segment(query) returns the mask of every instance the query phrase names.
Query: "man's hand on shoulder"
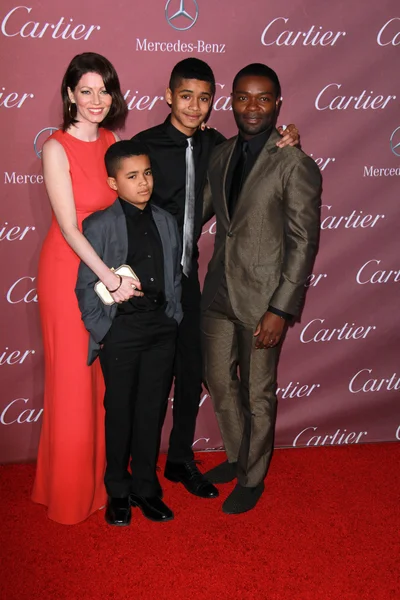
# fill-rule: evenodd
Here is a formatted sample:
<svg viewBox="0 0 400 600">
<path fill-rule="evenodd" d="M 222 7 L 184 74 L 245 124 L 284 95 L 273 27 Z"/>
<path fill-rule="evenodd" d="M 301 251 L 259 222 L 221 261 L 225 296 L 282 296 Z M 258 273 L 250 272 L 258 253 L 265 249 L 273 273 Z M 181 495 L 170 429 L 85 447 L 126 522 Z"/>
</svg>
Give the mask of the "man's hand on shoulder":
<svg viewBox="0 0 400 600">
<path fill-rule="evenodd" d="M 294 124 L 289 124 L 284 131 L 282 126 L 277 127 L 278 130 L 282 137 L 276 144 L 278 147 L 282 148 L 288 145 L 291 146 L 300 146 L 300 139 L 299 132 L 297 128 Z"/>
<path fill-rule="evenodd" d="M 200 130 L 205 131 L 209 131 L 213 132 L 215 143 L 215 145 L 218 145 L 222 143 L 227 140 L 227 138 L 215 128 L 208 126 L 204 121 L 199 127 Z"/>
<path fill-rule="evenodd" d="M 272 348 L 278 344 L 280 340 L 284 330 L 286 322 L 283 318 L 271 312 L 267 311 L 260 320 L 254 333 L 254 337 L 257 337 L 255 347 L 258 349 Z"/>
</svg>

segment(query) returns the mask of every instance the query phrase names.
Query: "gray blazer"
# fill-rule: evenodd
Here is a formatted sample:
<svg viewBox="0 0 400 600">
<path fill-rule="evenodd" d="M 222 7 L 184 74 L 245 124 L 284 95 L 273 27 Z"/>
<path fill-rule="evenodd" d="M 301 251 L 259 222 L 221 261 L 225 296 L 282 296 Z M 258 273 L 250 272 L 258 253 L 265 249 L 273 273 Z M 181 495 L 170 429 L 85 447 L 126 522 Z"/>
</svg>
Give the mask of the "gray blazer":
<svg viewBox="0 0 400 600">
<path fill-rule="evenodd" d="M 205 192 L 203 219 L 205 223 L 215 212 L 216 216 L 216 231 L 214 252 L 208 267 L 202 298 L 203 311 L 210 306 L 225 274 L 230 300 L 235 313 L 240 320 L 255 327 L 269 305 L 291 315 L 299 315 L 305 290 L 304 285 L 311 271 L 319 239 L 321 179 L 320 171 L 315 162 L 300 150 L 292 147 L 278 148 L 275 143 L 280 137 L 278 132 L 274 130 L 259 156 L 241 190 L 232 220 L 229 216 L 225 191 L 228 170 L 237 139 L 233 138 L 218 146 L 211 157 L 208 170 L 208 182 Z"/>
<path fill-rule="evenodd" d="M 128 251 L 128 239 L 125 215 L 118 198 L 110 207 L 102 211 L 95 212 L 83 221 L 83 233 L 99 256 L 107 266 L 117 268 L 122 264 L 126 263 Z M 155 205 L 151 205 L 152 214 L 161 239 L 164 258 L 165 295 L 167 303 L 165 311 L 168 317 L 173 317 L 179 324 L 183 316 L 181 304 L 181 243 L 178 228 L 175 218 L 167 212 Z M 81 260 L 78 272 L 78 277 L 75 291 L 85 327 L 90 332 L 88 355 L 88 365 L 92 364 L 98 355 L 101 342 L 110 328 L 117 311 L 117 303 L 110 306 L 104 305 L 93 289 L 98 279 L 94 272 Z"/>
</svg>

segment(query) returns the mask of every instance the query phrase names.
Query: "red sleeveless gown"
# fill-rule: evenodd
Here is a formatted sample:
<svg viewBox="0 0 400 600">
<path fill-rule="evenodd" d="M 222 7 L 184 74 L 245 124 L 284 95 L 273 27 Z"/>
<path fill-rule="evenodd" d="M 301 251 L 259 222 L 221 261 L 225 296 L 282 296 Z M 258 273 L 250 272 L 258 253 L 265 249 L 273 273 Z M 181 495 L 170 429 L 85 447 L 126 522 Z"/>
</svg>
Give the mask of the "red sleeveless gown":
<svg viewBox="0 0 400 600">
<path fill-rule="evenodd" d="M 66 242 L 53 214 L 52 222 L 41 251 L 38 276 L 38 294 L 45 362 L 45 384 L 43 420 L 38 453 L 36 477 L 32 497 L 34 501 L 48 506 L 48 517 L 62 524 L 74 524 L 82 521 L 106 503 L 106 494 L 103 481 L 105 464 L 104 413 L 103 408 L 104 384 L 98 360 L 91 367 L 87 367 L 88 333 L 83 324 L 74 291 L 80 259 Z M 62 131 L 55 132 L 52 137 L 62 145 L 68 157 L 78 222 L 80 230 L 83 219 L 95 211 L 111 206 L 117 195 L 107 186 L 104 156 L 107 148 L 116 141 L 112 132 L 99 128 L 99 139 L 93 142 L 84 142 Z"/>
</svg>

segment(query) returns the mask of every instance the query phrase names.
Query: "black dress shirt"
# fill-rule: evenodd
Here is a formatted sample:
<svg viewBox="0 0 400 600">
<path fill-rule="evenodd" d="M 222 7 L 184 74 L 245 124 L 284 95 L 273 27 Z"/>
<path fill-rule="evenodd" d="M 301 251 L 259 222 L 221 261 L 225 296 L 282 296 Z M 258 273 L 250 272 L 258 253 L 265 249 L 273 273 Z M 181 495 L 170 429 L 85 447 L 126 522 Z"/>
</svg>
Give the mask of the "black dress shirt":
<svg viewBox="0 0 400 600">
<path fill-rule="evenodd" d="M 243 144 L 247 142 L 246 160 L 244 168 L 243 175 L 241 180 L 242 186 L 254 166 L 255 163 L 262 150 L 269 138 L 273 128 L 271 128 L 253 137 L 249 140 L 245 140 L 239 133 L 229 166 L 226 181 L 226 186 L 225 190 L 227 199 L 230 198 L 233 175 L 234 171 L 239 163 L 242 152 Z M 277 315 L 286 320 L 291 320 L 293 316 L 270 305 L 268 311 Z M 231 206 L 232 215 L 236 206 Z"/>
<path fill-rule="evenodd" d="M 148 149 L 154 177 L 154 187 L 151 201 L 176 217 L 181 236 L 183 229 L 185 206 L 186 160 L 187 136 L 173 126 L 169 116 L 165 122 L 138 134 L 133 139 L 142 142 Z M 198 257 L 197 242 L 201 234 L 202 224 L 202 215 L 203 193 L 209 159 L 215 146 L 223 142 L 226 138 L 213 128 L 198 131 L 193 136 L 193 147 L 195 167 L 195 190 L 196 198 L 194 236 L 195 241 L 194 258 Z"/>
<path fill-rule="evenodd" d="M 259 134 L 249 140 L 245 140 L 239 133 L 229 166 L 226 181 L 226 198 L 230 197 L 233 174 L 240 159 L 242 152 L 243 145 L 247 143 L 247 156 L 242 179 L 242 186 L 253 167 L 262 149 L 268 140 L 272 131 L 272 127 L 266 131 Z"/>
<path fill-rule="evenodd" d="M 137 275 L 141 283 L 144 296 L 140 297 L 134 297 L 118 305 L 118 314 L 130 314 L 134 312 L 146 312 L 155 310 L 165 305 L 164 260 L 161 238 L 153 218 L 152 212 L 149 204 L 142 210 L 119 198 L 126 219 L 128 242 L 128 248 L 127 263 Z"/>
</svg>

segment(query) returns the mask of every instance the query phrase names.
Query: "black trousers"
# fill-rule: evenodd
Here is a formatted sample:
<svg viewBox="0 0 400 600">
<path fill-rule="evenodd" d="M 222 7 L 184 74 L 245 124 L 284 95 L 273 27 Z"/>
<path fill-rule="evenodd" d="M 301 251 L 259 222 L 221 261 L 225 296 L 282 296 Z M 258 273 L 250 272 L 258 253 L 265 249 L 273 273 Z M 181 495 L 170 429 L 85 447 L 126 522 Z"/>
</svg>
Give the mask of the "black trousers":
<svg viewBox="0 0 400 600">
<path fill-rule="evenodd" d="M 182 275 L 182 305 L 184 317 L 178 328 L 178 333 L 174 369 L 175 383 L 173 407 L 173 426 L 170 437 L 168 455 L 168 460 L 175 463 L 185 462 L 193 459 L 192 445 L 194 440 L 197 414 L 198 414 L 202 384 L 202 363 L 200 321 L 200 300 L 201 296 L 198 275 L 198 265 L 196 260 L 188 277 Z"/>
<path fill-rule="evenodd" d="M 100 355 L 101 364 L 106 386 L 104 403 L 105 409 L 106 464 L 105 483 L 108 494 L 113 497 L 126 497 L 131 492 L 147 497 L 157 495 L 160 491 L 156 469 L 162 423 L 166 407 L 172 374 L 177 328 L 177 324 L 175 320 L 166 316 L 165 311 L 161 308 L 151 312 L 141 312 L 116 317 L 105 339 Z M 131 474 L 127 471 L 130 457 Z"/>
</svg>

